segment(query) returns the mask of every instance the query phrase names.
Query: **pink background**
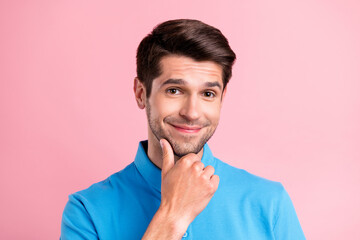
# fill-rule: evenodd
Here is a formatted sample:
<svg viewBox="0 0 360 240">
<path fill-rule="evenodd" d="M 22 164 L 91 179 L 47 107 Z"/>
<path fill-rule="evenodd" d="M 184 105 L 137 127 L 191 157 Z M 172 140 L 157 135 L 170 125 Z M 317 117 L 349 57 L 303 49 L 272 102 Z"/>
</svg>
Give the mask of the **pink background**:
<svg viewBox="0 0 360 240">
<path fill-rule="evenodd" d="M 292 198 L 307 239 L 360 239 L 360 45 L 360 5 L 358 1 L 330 0 L 216 1 L 121 1 L 4 1 L 0 2 L 0 210 L 0 239 L 59 239 L 61 215 L 69 194 L 82 189 L 120 170 L 133 161 L 139 141 L 147 138 L 145 112 L 138 109 L 131 89 L 135 75 L 135 51 L 140 41 L 157 23 L 173 18 L 196 18 L 219 28 L 228 38 L 238 57 L 225 101 L 218 130 L 209 144 L 215 156 L 233 165 L 270 179 L 282 182 Z"/>
</svg>

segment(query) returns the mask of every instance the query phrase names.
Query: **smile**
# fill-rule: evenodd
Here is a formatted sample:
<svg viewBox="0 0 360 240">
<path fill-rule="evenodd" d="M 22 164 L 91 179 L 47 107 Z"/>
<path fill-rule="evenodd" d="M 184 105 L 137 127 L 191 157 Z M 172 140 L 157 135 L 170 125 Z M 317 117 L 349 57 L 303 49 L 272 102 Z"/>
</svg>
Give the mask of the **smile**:
<svg viewBox="0 0 360 240">
<path fill-rule="evenodd" d="M 178 131 L 184 133 L 196 133 L 200 131 L 201 129 L 201 127 L 193 126 L 189 127 L 191 126 L 186 126 L 172 125 L 171 123 L 171 127 L 172 126 Z"/>
</svg>

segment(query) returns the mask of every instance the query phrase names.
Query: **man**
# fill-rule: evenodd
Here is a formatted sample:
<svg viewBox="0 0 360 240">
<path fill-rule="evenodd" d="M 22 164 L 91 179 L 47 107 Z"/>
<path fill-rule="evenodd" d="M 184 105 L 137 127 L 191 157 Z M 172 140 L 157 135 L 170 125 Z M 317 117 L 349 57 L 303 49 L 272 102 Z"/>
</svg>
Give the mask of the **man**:
<svg viewBox="0 0 360 240">
<path fill-rule="evenodd" d="M 226 164 L 213 156 L 207 143 L 218 125 L 222 103 L 226 93 L 226 86 L 231 76 L 235 55 L 229 46 L 227 40 L 218 29 L 195 20 L 174 20 L 161 23 L 140 43 L 137 53 L 137 76 L 134 81 L 134 92 L 138 107 L 146 110 L 148 125 L 148 140 L 140 142 L 135 161 L 119 172 L 85 190 L 70 195 L 63 214 L 61 233 L 61 239 L 142 239 L 146 240 L 199 239 L 289 239 L 293 240 L 305 239 L 290 198 L 281 184 L 261 178 Z"/>
</svg>

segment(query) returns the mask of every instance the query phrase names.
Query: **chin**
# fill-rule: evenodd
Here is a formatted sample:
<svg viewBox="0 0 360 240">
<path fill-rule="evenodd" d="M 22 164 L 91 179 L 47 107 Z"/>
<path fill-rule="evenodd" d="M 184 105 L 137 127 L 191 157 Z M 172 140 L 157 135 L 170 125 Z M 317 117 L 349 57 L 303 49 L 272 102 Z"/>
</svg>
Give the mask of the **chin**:
<svg viewBox="0 0 360 240">
<path fill-rule="evenodd" d="M 176 143 L 171 143 L 173 150 L 175 155 L 179 157 L 182 157 L 190 153 L 198 154 L 202 149 L 205 144 L 206 143 L 202 144 L 198 143 L 196 144 L 192 144 L 186 143 L 182 144 Z"/>
</svg>

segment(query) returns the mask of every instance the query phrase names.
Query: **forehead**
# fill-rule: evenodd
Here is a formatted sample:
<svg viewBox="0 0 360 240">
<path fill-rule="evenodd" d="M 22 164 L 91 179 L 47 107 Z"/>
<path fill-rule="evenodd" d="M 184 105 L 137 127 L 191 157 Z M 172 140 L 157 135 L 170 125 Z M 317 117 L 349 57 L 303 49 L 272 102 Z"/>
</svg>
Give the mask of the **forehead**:
<svg viewBox="0 0 360 240">
<path fill-rule="evenodd" d="M 196 61 L 191 58 L 183 56 L 170 55 L 164 57 L 160 60 L 161 74 L 158 78 L 160 83 L 170 78 L 183 79 L 189 83 L 194 82 L 199 82 L 212 81 L 210 82 L 218 81 L 222 85 L 222 67 L 218 64 L 214 62 L 210 61 Z"/>
</svg>

